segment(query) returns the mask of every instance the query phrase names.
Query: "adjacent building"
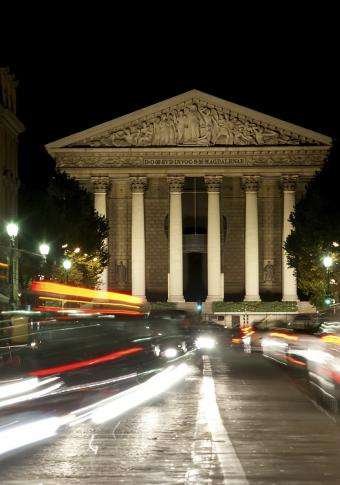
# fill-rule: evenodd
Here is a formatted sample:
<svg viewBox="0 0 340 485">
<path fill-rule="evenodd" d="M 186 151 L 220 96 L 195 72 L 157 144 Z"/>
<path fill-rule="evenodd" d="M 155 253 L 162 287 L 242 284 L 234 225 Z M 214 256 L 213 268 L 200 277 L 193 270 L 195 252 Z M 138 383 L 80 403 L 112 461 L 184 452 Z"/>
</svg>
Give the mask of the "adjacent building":
<svg viewBox="0 0 340 485">
<path fill-rule="evenodd" d="M 58 168 L 65 171 L 93 191 L 96 210 L 107 217 L 110 225 L 109 241 L 110 265 L 102 276 L 102 288 L 131 290 L 133 294 L 151 300 L 166 300 L 176 302 L 204 300 L 211 301 L 243 299 L 256 302 L 262 298 L 289 301 L 297 301 L 297 282 L 293 271 L 288 267 L 283 243 L 291 229 L 289 217 L 309 180 L 324 164 L 332 143 L 329 137 L 201 92 L 193 90 L 183 94 L 48 144 L 47 149 L 56 160 Z"/>
<path fill-rule="evenodd" d="M 0 67 L 0 303 L 7 298 L 3 296 L 8 294 L 8 264 L 9 242 L 7 234 L 5 234 L 5 223 L 17 218 L 17 198 L 19 185 L 18 172 L 18 135 L 24 131 L 24 126 L 19 120 L 16 115 L 16 94 L 17 82 L 8 67 Z M 15 278 L 17 278 L 17 272 L 15 268 L 16 273 Z"/>
</svg>

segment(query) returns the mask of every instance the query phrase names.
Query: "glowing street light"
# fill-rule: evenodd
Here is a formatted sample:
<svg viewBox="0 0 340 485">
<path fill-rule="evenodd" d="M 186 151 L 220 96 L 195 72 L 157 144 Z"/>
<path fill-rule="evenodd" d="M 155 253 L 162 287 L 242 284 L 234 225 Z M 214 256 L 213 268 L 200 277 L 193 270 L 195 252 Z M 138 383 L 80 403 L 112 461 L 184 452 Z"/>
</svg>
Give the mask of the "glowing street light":
<svg viewBox="0 0 340 485">
<path fill-rule="evenodd" d="M 49 245 L 45 243 L 41 243 L 39 246 L 39 251 L 42 256 L 46 259 L 46 257 L 49 253 L 50 249 L 50 246 Z"/>
<path fill-rule="evenodd" d="M 64 259 L 62 264 L 64 269 L 67 270 L 71 269 L 72 265 L 72 264 L 71 260 L 67 259 Z"/>
<path fill-rule="evenodd" d="M 325 299 L 324 302 L 327 306 L 331 305 L 333 302 L 333 298 L 331 298 L 330 293 L 330 268 L 333 264 L 333 258 L 330 256 L 328 255 L 323 257 L 322 262 L 327 272 L 327 294 Z"/>
<path fill-rule="evenodd" d="M 325 256 L 322 261 L 325 268 L 327 269 L 331 267 L 333 263 L 333 260 L 331 256 Z"/>
<path fill-rule="evenodd" d="M 16 240 L 19 230 L 18 224 L 14 222 L 11 222 L 6 225 L 6 231 L 10 239 L 11 245 L 10 249 L 9 280 L 9 306 L 14 310 L 18 302 L 18 280 L 17 276 L 18 272 L 16 256 L 15 252 Z"/>
<path fill-rule="evenodd" d="M 11 222 L 6 225 L 6 231 L 8 235 L 11 239 L 15 238 L 18 234 L 19 228 L 18 224 L 14 223 L 15 222 Z"/>
<path fill-rule="evenodd" d="M 40 279 L 44 279 L 44 275 L 43 275 L 45 267 L 47 261 L 46 258 L 49 253 L 50 249 L 50 247 L 49 245 L 45 243 L 41 243 L 39 246 L 39 251 L 42 256 L 41 265 L 41 272 Z"/>
<path fill-rule="evenodd" d="M 72 265 L 72 261 L 69 259 L 64 259 L 62 265 L 66 272 L 66 285 L 68 282 L 68 271 L 71 269 Z"/>
</svg>

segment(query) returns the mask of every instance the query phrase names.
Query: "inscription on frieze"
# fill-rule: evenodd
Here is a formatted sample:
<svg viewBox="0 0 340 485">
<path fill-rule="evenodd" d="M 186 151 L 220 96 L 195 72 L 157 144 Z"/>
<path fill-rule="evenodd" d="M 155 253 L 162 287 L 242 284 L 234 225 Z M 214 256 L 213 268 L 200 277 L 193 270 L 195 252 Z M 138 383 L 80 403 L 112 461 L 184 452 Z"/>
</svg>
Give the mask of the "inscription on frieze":
<svg viewBox="0 0 340 485">
<path fill-rule="evenodd" d="M 324 162 L 324 154 L 319 155 L 301 156 L 287 156 L 267 157 L 261 156 L 257 157 L 251 156 L 247 157 L 209 158 L 178 158 L 174 159 L 170 158 L 141 158 L 137 159 L 136 157 L 116 158 L 108 156 L 83 156 L 78 159 L 74 156 L 70 155 L 60 156 L 57 157 L 57 163 L 59 168 L 69 168 L 78 167 L 87 168 L 91 167 L 96 168 L 134 168 L 139 167 L 144 168 L 162 166 L 194 166 L 205 167 L 214 166 L 237 167 L 245 166 L 264 167 L 277 166 L 283 164 L 287 166 L 296 165 L 302 166 L 319 165 Z"/>
</svg>

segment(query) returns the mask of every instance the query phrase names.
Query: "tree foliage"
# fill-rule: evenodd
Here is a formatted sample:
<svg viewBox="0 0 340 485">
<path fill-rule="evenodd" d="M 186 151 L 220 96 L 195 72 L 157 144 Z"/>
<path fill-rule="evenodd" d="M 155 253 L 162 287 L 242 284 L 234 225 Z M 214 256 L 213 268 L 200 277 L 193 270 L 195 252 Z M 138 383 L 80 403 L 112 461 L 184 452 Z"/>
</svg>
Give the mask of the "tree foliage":
<svg viewBox="0 0 340 485">
<path fill-rule="evenodd" d="M 21 247 L 34 253 L 38 253 L 38 244 L 43 241 L 49 243 L 52 251 L 48 257 L 48 264 L 44 266 L 44 271 L 51 275 L 59 274 L 55 267 L 60 266 L 65 250 L 62 246 L 66 244 L 70 252 L 79 246 L 82 255 L 88 254 L 90 259 L 97 258 L 96 266 L 100 266 L 88 274 L 84 262 L 74 264 L 74 273 L 79 266 L 79 275 L 73 280 L 77 283 L 92 286 L 96 279 L 95 273 L 102 271 L 108 260 L 108 254 L 103 241 L 108 237 L 108 225 L 105 218 L 98 215 L 94 208 L 92 195 L 75 180 L 64 173 L 53 170 L 45 182 L 33 188 L 29 185 L 23 186 L 20 191 L 19 207 L 21 234 L 20 243 Z M 41 261 L 38 254 L 34 257 L 28 253 L 23 253 L 21 264 L 24 285 L 39 272 Z"/>
<path fill-rule="evenodd" d="M 288 253 L 288 261 L 290 266 L 295 268 L 298 278 L 299 289 L 317 306 L 323 306 L 326 295 L 337 297 L 340 273 L 339 267 L 340 257 L 339 245 L 340 241 L 340 206 L 339 183 L 340 167 L 339 144 L 333 148 L 323 169 L 313 177 L 307 188 L 306 193 L 296 206 L 295 213 L 291 215 L 290 220 L 293 225 L 292 233 L 287 239 L 285 246 Z M 325 255 L 331 255 L 333 259 L 333 266 L 327 271 L 322 262 Z"/>
<path fill-rule="evenodd" d="M 52 266 L 50 275 L 52 279 L 62 282 L 74 285 L 80 285 L 95 288 L 98 286 L 103 267 L 100 260 L 100 255 L 99 251 L 90 253 L 85 253 L 81 251 L 77 252 L 78 247 L 73 250 L 65 250 L 65 258 L 69 259 L 72 265 L 69 270 L 65 270 L 61 264 Z"/>
</svg>

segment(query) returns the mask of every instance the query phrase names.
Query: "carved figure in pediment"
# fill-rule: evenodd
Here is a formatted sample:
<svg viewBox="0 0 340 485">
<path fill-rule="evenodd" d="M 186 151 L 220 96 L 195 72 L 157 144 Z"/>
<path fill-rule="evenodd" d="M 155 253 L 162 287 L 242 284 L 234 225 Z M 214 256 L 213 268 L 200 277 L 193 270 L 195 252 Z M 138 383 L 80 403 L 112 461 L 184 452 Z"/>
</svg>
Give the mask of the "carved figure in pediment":
<svg viewBox="0 0 340 485">
<path fill-rule="evenodd" d="M 193 105 L 189 108 L 185 108 L 184 112 L 185 118 L 184 133 L 183 142 L 188 144 L 193 143 L 198 141 L 200 137 L 200 124 L 199 113 L 196 105 Z"/>
<path fill-rule="evenodd" d="M 152 126 L 147 124 L 146 122 L 143 122 L 141 127 L 138 133 L 136 140 L 137 145 L 139 145 L 146 146 L 151 144 L 152 143 L 153 131 Z"/>
<path fill-rule="evenodd" d="M 234 126 L 233 122 L 230 121 L 228 115 L 226 114 L 225 116 L 221 115 L 219 117 L 219 128 L 218 135 L 215 140 L 215 144 L 232 145 L 234 144 Z"/>
<path fill-rule="evenodd" d="M 182 143 L 183 145 L 184 135 L 184 131 L 185 129 L 186 119 L 184 114 L 184 110 L 180 110 L 178 113 L 177 118 L 177 144 L 181 145 Z"/>
<path fill-rule="evenodd" d="M 137 120 L 130 124 L 116 129 L 117 131 L 107 133 L 99 137 L 94 137 L 85 141 L 85 145 L 96 147 L 101 146 L 127 147 L 136 146 L 212 146 L 216 145 L 229 146 L 243 146 L 248 145 L 252 146 L 279 145 L 300 145 L 307 142 L 304 138 L 262 123 L 241 114 L 232 112 L 221 107 L 194 99 L 191 103 L 181 104 L 158 113 L 153 114 L 146 119 Z M 84 141 L 75 144 L 84 145 Z"/>
</svg>

